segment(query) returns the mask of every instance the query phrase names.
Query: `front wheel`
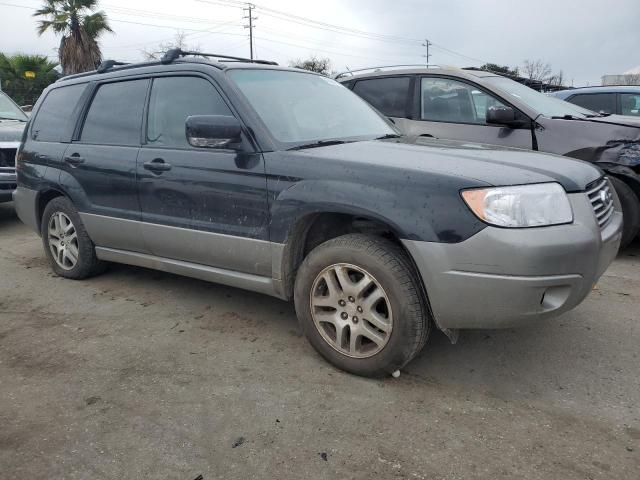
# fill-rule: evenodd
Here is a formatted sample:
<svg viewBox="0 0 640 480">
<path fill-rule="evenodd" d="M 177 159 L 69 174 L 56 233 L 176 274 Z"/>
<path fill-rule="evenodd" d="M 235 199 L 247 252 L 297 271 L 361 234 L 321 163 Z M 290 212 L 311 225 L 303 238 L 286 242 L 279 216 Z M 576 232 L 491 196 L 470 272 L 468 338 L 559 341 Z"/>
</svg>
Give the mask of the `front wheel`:
<svg viewBox="0 0 640 480">
<path fill-rule="evenodd" d="M 419 281 L 410 260 L 402 249 L 391 241 L 378 237 L 360 234 L 349 234 L 328 241 L 315 248 L 305 259 L 297 273 L 294 294 L 297 315 L 302 328 L 313 347 L 326 359 L 340 369 L 362 376 L 379 376 L 391 373 L 407 364 L 422 348 L 426 342 L 431 324 Z"/>
<path fill-rule="evenodd" d="M 640 228 L 640 200 L 631 188 L 624 181 L 612 176 L 608 177 L 615 189 L 621 204 L 623 216 L 623 233 L 620 248 L 621 250 L 629 245 L 639 232 Z"/>
<path fill-rule="evenodd" d="M 48 203 L 44 211 L 41 224 L 41 233 L 45 252 L 55 273 L 60 276 L 73 279 L 81 279 L 101 273 L 106 265 L 96 257 L 94 245 L 85 229 L 77 211 L 69 199 L 65 197 L 56 197 Z"/>
</svg>

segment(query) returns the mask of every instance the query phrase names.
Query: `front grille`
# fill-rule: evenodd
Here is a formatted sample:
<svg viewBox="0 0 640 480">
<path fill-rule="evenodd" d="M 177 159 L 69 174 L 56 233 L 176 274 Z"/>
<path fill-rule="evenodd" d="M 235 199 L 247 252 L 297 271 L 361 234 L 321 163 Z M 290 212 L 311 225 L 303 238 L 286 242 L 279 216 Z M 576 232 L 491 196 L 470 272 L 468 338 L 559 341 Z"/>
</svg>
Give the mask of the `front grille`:
<svg viewBox="0 0 640 480">
<path fill-rule="evenodd" d="M 0 149 L 0 168 L 14 168 L 15 166 L 16 149 Z"/>
<path fill-rule="evenodd" d="M 590 201 L 598 223 L 601 228 L 604 228 L 610 220 L 614 212 L 614 199 L 611 185 L 606 177 L 603 177 L 587 187 L 587 195 Z"/>
</svg>

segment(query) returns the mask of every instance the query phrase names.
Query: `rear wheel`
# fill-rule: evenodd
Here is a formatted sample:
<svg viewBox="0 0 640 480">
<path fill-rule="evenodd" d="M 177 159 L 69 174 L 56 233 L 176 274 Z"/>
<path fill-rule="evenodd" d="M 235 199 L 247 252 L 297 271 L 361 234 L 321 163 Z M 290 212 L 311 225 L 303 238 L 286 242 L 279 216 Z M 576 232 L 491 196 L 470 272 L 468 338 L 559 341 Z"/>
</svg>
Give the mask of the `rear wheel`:
<svg viewBox="0 0 640 480">
<path fill-rule="evenodd" d="M 106 265 L 96 257 L 94 245 L 87 233 L 77 211 L 69 199 L 65 197 L 56 197 L 48 203 L 43 214 L 41 225 L 41 234 L 46 254 L 55 273 L 60 276 L 73 279 L 83 279 L 101 273 Z"/>
<path fill-rule="evenodd" d="M 379 376 L 391 373 L 407 364 L 424 346 L 429 332 L 430 322 L 419 281 L 411 263 L 400 247 L 386 239 L 362 234 L 350 234 L 327 241 L 316 248 L 305 258 L 297 274 L 294 294 L 297 314 L 302 328 L 313 347 L 326 359 L 339 368 L 358 375 Z"/>
<path fill-rule="evenodd" d="M 609 179 L 613 185 L 620 200 L 622 208 L 624 226 L 620 248 L 622 249 L 628 246 L 638 234 L 640 229 L 640 200 L 629 186 L 621 180 L 609 175 Z"/>
</svg>

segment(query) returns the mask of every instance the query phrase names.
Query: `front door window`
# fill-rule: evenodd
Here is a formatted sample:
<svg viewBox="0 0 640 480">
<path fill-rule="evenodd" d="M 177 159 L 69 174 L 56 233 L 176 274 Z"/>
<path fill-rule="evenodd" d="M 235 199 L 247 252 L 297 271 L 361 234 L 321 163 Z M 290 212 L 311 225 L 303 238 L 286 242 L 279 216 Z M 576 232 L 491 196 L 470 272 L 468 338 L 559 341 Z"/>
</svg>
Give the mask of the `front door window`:
<svg viewBox="0 0 640 480">
<path fill-rule="evenodd" d="M 486 112 L 489 107 L 504 107 L 505 105 L 494 97 L 469 84 L 448 78 L 421 78 L 421 120 L 486 125 Z"/>
</svg>

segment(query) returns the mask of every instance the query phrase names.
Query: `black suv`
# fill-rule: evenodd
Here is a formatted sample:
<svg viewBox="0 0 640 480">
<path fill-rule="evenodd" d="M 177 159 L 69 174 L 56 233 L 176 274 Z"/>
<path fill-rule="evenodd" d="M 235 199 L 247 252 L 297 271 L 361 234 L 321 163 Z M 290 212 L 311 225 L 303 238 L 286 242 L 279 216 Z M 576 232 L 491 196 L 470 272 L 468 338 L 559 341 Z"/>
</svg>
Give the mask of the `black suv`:
<svg viewBox="0 0 640 480">
<path fill-rule="evenodd" d="M 18 187 L 14 197 L 19 217 L 40 234 L 54 272 L 65 278 L 81 279 L 102 271 L 106 262 L 119 262 L 172 272 L 294 300 L 300 324 L 313 346 L 335 366 L 364 376 L 396 372 L 424 346 L 433 324 L 455 339 L 458 329 L 525 325 L 567 311 L 581 302 L 618 252 L 622 219 L 618 199 L 602 171 L 584 162 L 513 149 L 405 138 L 358 96 L 330 78 L 265 62 L 184 59 L 181 51 L 169 51 L 161 62 L 119 66 L 107 63 L 96 72 L 68 77 L 47 88 L 36 106 L 17 156 Z"/>
</svg>

